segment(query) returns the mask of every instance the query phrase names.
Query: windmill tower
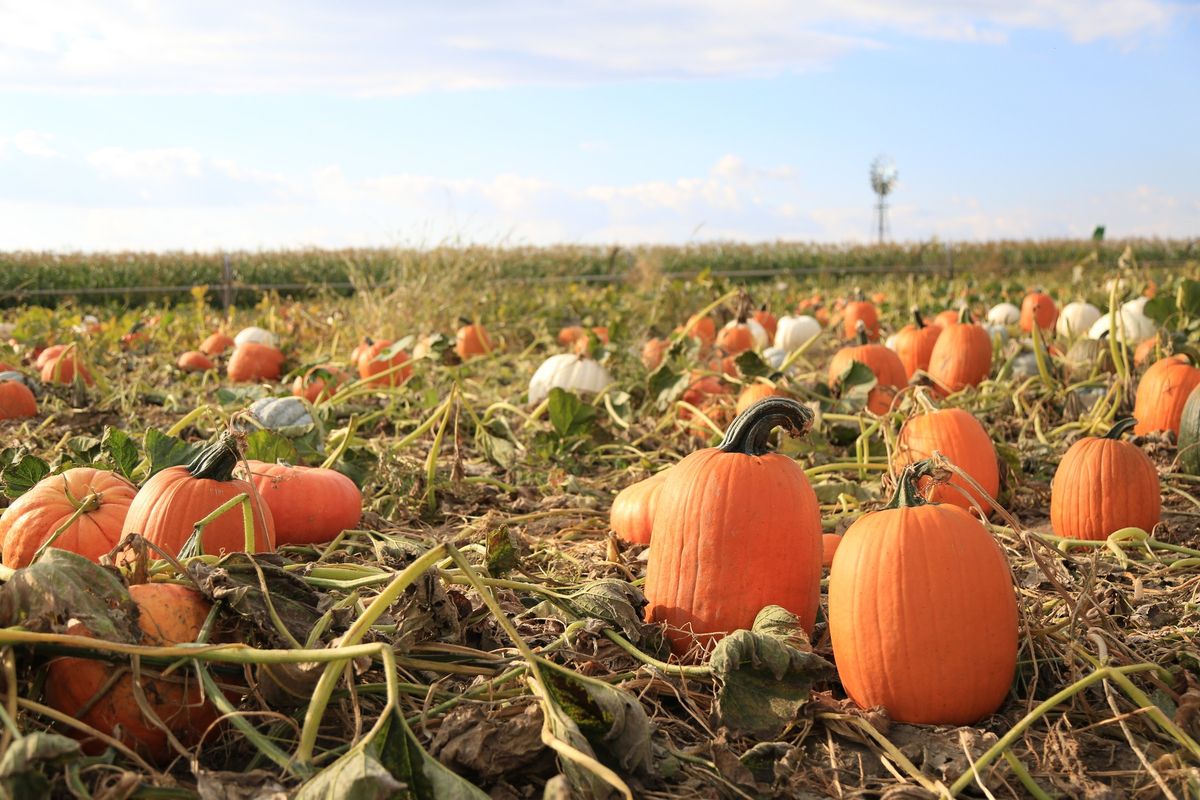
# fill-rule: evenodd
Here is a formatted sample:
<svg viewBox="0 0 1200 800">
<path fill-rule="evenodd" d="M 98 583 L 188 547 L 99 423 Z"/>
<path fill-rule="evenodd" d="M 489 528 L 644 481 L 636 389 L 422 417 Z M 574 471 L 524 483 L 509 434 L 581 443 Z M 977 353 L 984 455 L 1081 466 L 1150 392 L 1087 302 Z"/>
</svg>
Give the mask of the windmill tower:
<svg viewBox="0 0 1200 800">
<path fill-rule="evenodd" d="M 883 243 L 888 233 L 887 210 L 887 198 L 898 180 L 898 172 L 890 158 L 880 154 L 871 164 L 870 173 L 871 186 L 877 197 L 875 209 L 876 213 L 876 225 L 879 244 Z"/>
</svg>

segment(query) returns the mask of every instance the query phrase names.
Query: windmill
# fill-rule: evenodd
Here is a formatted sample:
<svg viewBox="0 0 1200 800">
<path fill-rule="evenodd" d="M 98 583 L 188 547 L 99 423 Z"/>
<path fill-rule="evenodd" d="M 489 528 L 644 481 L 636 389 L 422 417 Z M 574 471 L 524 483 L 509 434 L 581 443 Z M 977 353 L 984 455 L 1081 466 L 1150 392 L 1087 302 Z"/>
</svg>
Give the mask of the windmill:
<svg viewBox="0 0 1200 800">
<path fill-rule="evenodd" d="M 886 156 L 880 155 L 872 162 L 870 170 L 871 187 L 878 197 L 875 205 L 878 240 L 881 245 L 884 241 L 888 230 L 887 217 L 887 198 L 898 180 L 898 173 L 894 163 Z"/>
</svg>

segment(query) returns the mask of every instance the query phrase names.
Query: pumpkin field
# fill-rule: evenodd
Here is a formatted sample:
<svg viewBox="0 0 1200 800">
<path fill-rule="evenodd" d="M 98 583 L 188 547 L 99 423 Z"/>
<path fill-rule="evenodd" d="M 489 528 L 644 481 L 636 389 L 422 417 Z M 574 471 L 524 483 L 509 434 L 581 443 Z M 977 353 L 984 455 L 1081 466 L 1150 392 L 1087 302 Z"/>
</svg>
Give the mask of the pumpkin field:
<svg viewBox="0 0 1200 800">
<path fill-rule="evenodd" d="M 711 269 L 676 276 L 649 256 L 605 262 L 620 278 L 599 282 L 505 280 L 480 257 L 406 266 L 402 281 L 337 292 L 261 293 L 223 310 L 206 287 L 140 304 L 65 298 L 4 309 L 0 353 L 0 491 L 0 797 L 135 798 L 555 798 L 1200 798 L 1200 263 L 1191 249 L 1168 265 L 1145 255 L 1163 245 L 1134 242 L 1110 259 L 1084 255 L 1035 268 L 998 260 L 946 273 L 792 274 L 739 278 Z"/>
</svg>

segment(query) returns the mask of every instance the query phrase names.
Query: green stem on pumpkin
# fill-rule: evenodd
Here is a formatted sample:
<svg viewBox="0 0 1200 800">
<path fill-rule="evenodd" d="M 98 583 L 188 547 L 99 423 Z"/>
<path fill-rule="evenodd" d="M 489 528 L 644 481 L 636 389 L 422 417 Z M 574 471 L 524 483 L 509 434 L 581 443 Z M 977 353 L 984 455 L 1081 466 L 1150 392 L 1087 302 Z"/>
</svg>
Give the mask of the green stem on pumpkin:
<svg viewBox="0 0 1200 800">
<path fill-rule="evenodd" d="M 1116 422 L 1106 434 L 1102 438 L 1114 440 L 1119 440 L 1122 436 L 1136 425 L 1137 421 L 1134 417 L 1128 417 Z"/>
<path fill-rule="evenodd" d="M 773 429 L 778 426 L 786 428 L 792 436 L 802 436 L 808 432 L 813 422 L 813 412 L 793 399 L 781 397 L 768 397 L 756 403 L 737 417 L 729 427 L 718 447 L 724 452 L 758 456 L 769 452 L 768 439 Z"/>
<path fill-rule="evenodd" d="M 905 467 L 898 480 L 896 490 L 890 502 L 886 505 L 885 509 L 911 508 L 927 504 L 926 500 L 920 495 L 919 482 L 921 478 L 933 475 L 934 467 L 932 460 L 922 460 L 910 464 Z"/>
</svg>

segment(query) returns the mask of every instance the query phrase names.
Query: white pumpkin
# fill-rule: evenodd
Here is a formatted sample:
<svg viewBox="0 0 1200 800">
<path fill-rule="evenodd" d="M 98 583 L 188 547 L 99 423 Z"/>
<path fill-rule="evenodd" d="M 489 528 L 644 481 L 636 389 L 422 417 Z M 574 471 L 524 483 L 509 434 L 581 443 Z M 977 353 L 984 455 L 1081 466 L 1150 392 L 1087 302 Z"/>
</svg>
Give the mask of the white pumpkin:
<svg viewBox="0 0 1200 800">
<path fill-rule="evenodd" d="M 989 323 L 983 326 L 994 343 L 998 336 L 1001 343 L 1007 342 L 1010 336 L 1008 325 L 997 323 Z"/>
<path fill-rule="evenodd" d="M 1149 298 L 1142 297 L 1128 302 L 1121 306 L 1117 313 L 1122 329 L 1122 333 L 1127 344 L 1133 345 L 1152 337 L 1156 332 L 1156 324 L 1145 315 L 1143 310 Z M 1089 338 L 1100 339 L 1108 335 L 1110 331 L 1110 314 L 1103 312 L 1088 331 Z"/>
<path fill-rule="evenodd" d="M 249 326 L 241 330 L 234 338 L 235 345 L 240 345 L 248 343 L 255 343 L 274 347 L 278 347 L 278 338 L 271 332 L 258 326 Z"/>
<path fill-rule="evenodd" d="M 1056 325 L 1058 335 L 1066 339 L 1072 339 L 1085 335 L 1101 316 L 1102 312 L 1095 306 L 1087 302 L 1077 301 L 1066 304 L 1060 311 Z"/>
<path fill-rule="evenodd" d="M 753 350 L 760 351 L 769 345 L 769 338 L 765 328 L 756 320 L 752 317 L 746 319 L 744 323 L 740 323 L 735 318 L 725 325 L 725 329 L 731 329 L 736 327 L 740 324 L 745 324 L 750 330 L 754 343 Z"/>
<path fill-rule="evenodd" d="M 762 354 L 763 361 L 776 370 L 781 367 L 789 354 L 787 350 L 777 346 L 765 348 Z"/>
<path fill-rule="evenodd" d="M 302 398 L 293 396 L 279 398 L 273 397 L 261 398 L 253 402 L 248 410 L 265 428 L 282 432 L 287 429 L 308 428 L 315 424 L 310 408 Z"/>
<path fill-rule="evenodd" d="M 598 393 L 612 382 L 612 378 L 604 367 L 595 360 L 584 356 L 567 353 L 550 356 L 544 361 L 535 372 L 530 381 L 528 393 L 530 403 L 536 405 L 546 398 L 553 387 L 579 393 Z"/>
<path fill-rule="evenodd" d="M 814 318 L 807 315 L 783 316 L 778 320 L 774 343 L 774 347 L 789 353 L 799 348 L 821 333 L 821 324 Z"/>
<path fill-rule="evenodd" d="M 1003 302 L 993 306 L 987 313 L 987 322 L 993 325 L 999 325 L 1004 326 L 1017 324 L 1020 320 L 1020 308 L 1012 303 Z"/>
<path fill-rule="evenodd" d="M 893 333 L 886 338 L 885 343 L 885 347 L 891 350 L 895 351 L 895 346 L 898 339 L 898 333 Z"/>
<path fill-rule="evenodd" d="M 1039 374 L 1038 371 L 1036 355 L 1031 352 L 1023 352 L 1013 358 L 1011 370 L 1011 376 L 1016 379 L 1026 379 Z"/>
</svg>

